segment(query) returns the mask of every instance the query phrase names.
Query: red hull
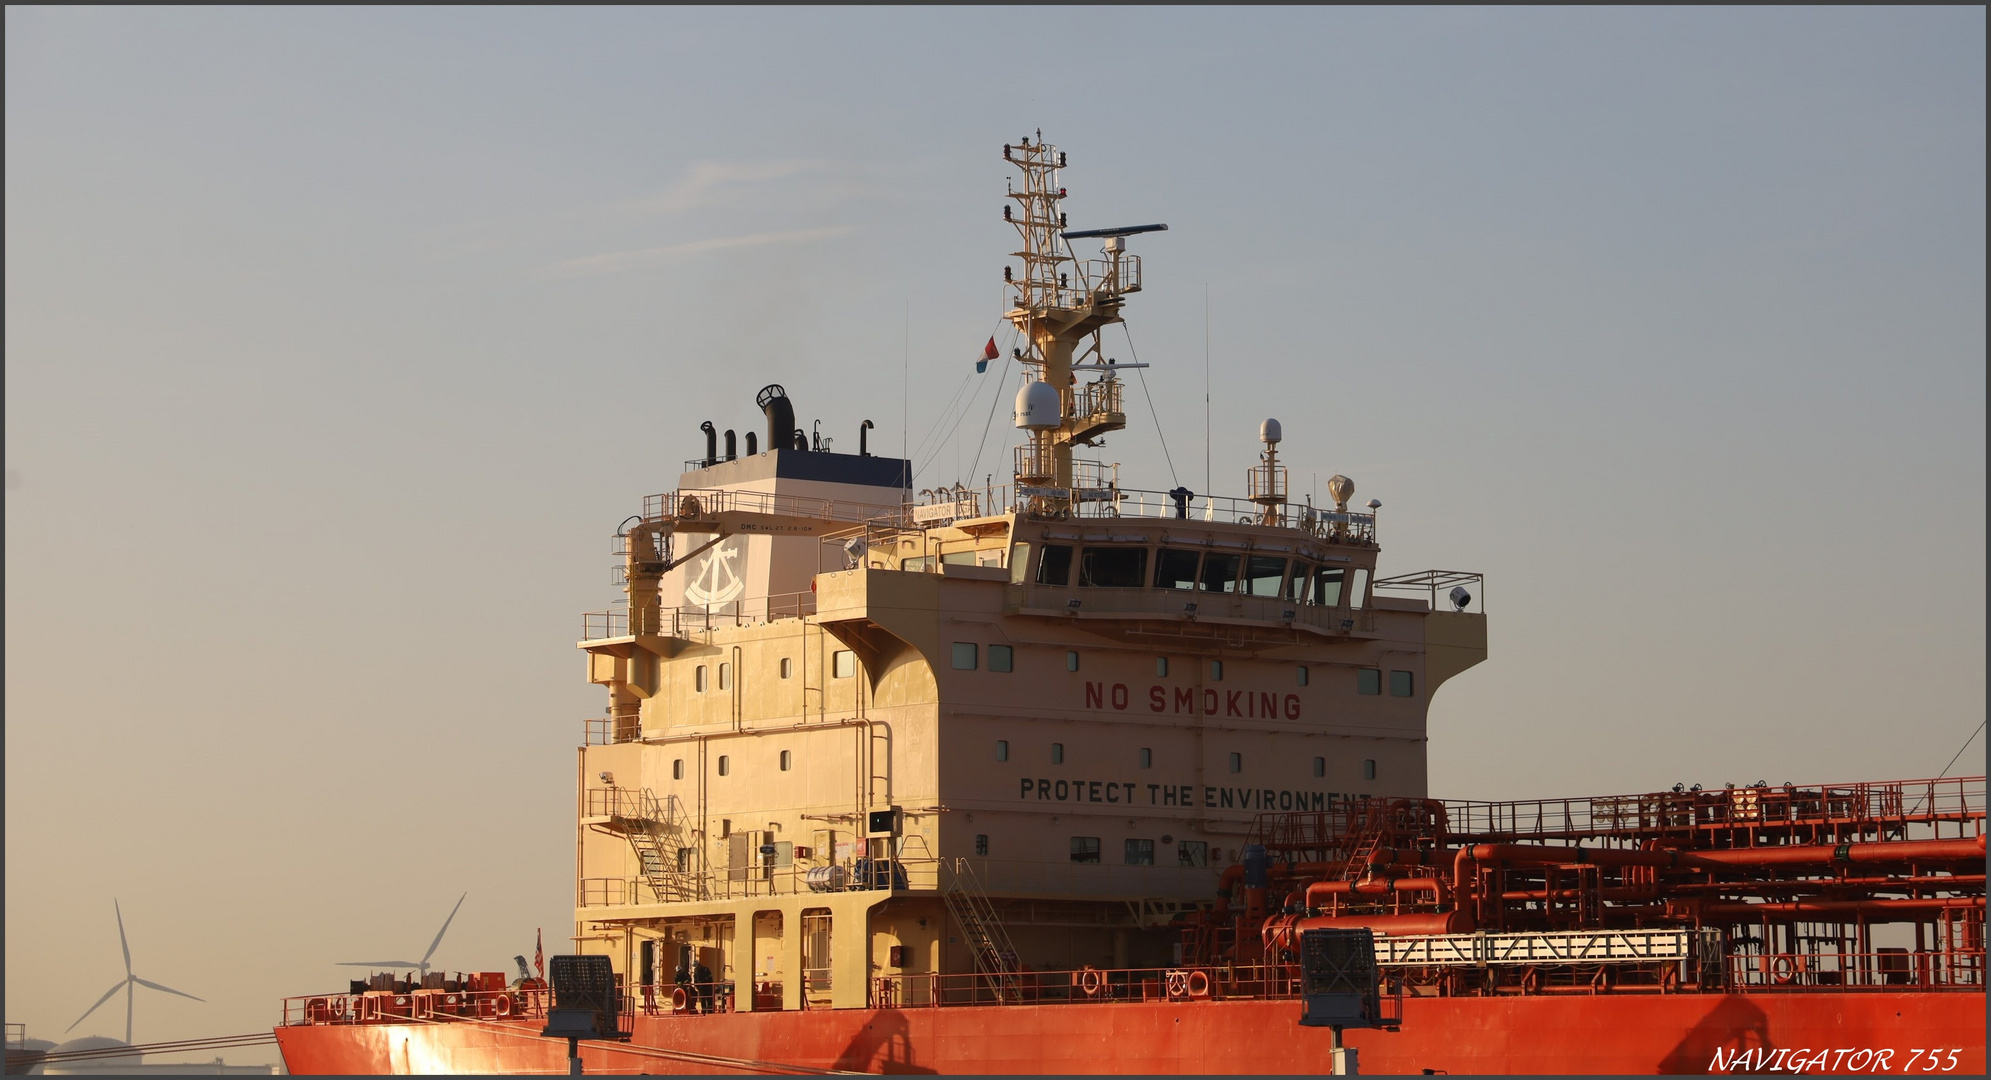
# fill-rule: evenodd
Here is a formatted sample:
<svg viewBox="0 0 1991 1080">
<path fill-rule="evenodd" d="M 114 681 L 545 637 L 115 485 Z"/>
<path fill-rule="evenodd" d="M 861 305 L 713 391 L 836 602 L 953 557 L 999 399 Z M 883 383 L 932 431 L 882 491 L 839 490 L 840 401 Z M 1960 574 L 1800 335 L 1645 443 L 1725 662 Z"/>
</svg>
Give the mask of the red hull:
<svg viewBox="0 0 1991 1080">
<path fill-rule="evenodd" d="M 1297 1001 L 1222 1002 L 853 1010 L 636 1018 L 635 1040 L 625 1049 L 599 1044 L 584 1047 L 588 1072 L 719 1072 L 722 1068 L 643 1050 L 647 1048 L 813 1069 L 962 1074 L 992 1073 L 1315 1074 L 1327 1071 L 1329 1031 L 1299 1026 Z M 1401 1032 L 1356 1031 L 1346 1034 L 1366 1073 L 1623 1074 L 1706 1073 L 1720 1052 L 1757 1049 L 1895 1051 L 1879 1070 L 1868 1056 L 1864 1072 L 1902 1073 L 1912 1050 L 1926 1052 L 1908 1071 L 1924 1073 L 1929 1048 L 1958 1051 L 1927 1071 L 1971 1075 L 1985 1072 L 1985 997 L 1972 993 L 1873 992 L 1777 994 L 1410 999 Z M 277 1028 L 286 1065 L 291 1073 L 565 1073 L 565 1042 L 536 1038 L 538 1023 L 464 1022 L 412 1025 L 320 1025 Z M 1849 1054 L 1803 1071 L 1849 1072 L 1857 1057 Z M 1767 1071 L 1761 1058 L 1737 1072 Z"/>
</svg>

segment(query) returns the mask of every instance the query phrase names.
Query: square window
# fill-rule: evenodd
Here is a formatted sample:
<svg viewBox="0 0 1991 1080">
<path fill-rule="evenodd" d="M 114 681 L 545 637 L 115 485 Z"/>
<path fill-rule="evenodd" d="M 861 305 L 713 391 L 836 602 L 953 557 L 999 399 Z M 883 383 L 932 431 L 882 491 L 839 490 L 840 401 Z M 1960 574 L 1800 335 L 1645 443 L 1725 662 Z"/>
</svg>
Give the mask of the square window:
<svg viewBox="0 0 1991 1080">
<path fill-rule="evenodd" d="M 1390 672 L 1390 695 L 1398 697 L 1410 697 L 1413 693 L 1413 673 L 1408 671 L 1394 670 Z"/>
<path fill-rule="evenodd" d="M 1068 545 L 1045 545 L 1040 557 L 1036 580 L 1036 584 L 1063 586 L 1069 583 L 1073 552 L 1073 548 Z"/>
<path fill-rule="evenodd" d="M 779 663 L 779 677 L 786 680 L 792 676 L 793 664 L 792 658 L 782 658 Z"/>
<path fill-rule="evenodd" d="M 1166 677 L 1168 674 L 1169 662 L 1167 657 L 1156 657 L 1156 673 L 1157 677 Z"/>
<path fill-rule="evenodd" d="M 1214 681 L 1221 681 L 1223 678 L 1223 662 L 1220 660 L 1212 660 L 1210 663 L 1210 678 Z"/>
<path fill-rule="evenodd" d="M 1153 866 L 1155 842 L 1151 839 L 1130 839 L 1124 841 L 1124 861 L 1126 865 Z"/>
<path fill-rule="evenodd" d="M 1232 773 L 1240 773 L 1242 768 L 1242 758 L 1241 753 L 1234 752 L 1229 754 L 1229 771 Z"/>
<path fill-rule="evenodd" d="M 1097 864 L 1101 862 L 1101 853 L 1100 838 L 1075 836 L 1070 838 L 1070 860 L 1075 863 Z"/>
<path fill-rule="evenodd" d="M 1377 669 L 1362 668 L 1357 671 L 1357 684 L 1358 693 L 1362 695 L 1379 695 L 1381 691 L 1381 672 Z"/>
<path fill-rule="evenodd" d="M 1144 747 L 1139 749 L 1138 758 L 1140 768 L 1145 769 L 1152 768 L 1152 763 L 1153 757 L 1151 748 Z"/>
<path fill-rule="evenodd" d="M 961 642 L 954 642 L 952 648 L 952 667 L 956 670 L 975 670 L 978 666 L 978 647 L 975 643 Z"/>
<path fill-rule="evenodd" d="M 672 763 L 672 776 L 673 780 L 682 780 L 684 777 L 684 763 L 683 759 L 674 759 Z"/>
<path fill-rule="evenodd" d="M 974 840 L 974 854 L 978 856 L 987 857 L 989 850 L 989 838 L 987 834 L 976 834 Z"/>
<path fill-rule="evenodd" d="M 1317 778 L 1324 777 L 1325 773 L 1325 761 L 1324 757 L 1314 757 L 1312 760 L 1312 775 Z"/>
<path fill-rule="evenodd" d="M 1208 865 L 1209 852 L 1206 841 L 1183 840 L 1178 843 L 1178 865 L 1185 867 L 1204 867 Z"/>
<path fill-rule="evenodd" d="M 1071 672 L 1075 672 L 1079 670 L 1079 653 L 1076 651 L 1068 651 L 1067 656 L 1067 670 Z"/>
<path fill-rule="evenodd" d="M 1000 762 L 1005 762 L 1009 760 L 1009 744 L 1007 740 L 997 740 L 995 746 L 995 759 Z"/>
<path fill-rule="evenodd" d="M 719 755 L 717 765 L 717 771 L 719 776 L 728 776 L 730 773 L 730 760 L 729 755 Z"/>
<path fill-rule="evenodd" d="M 1366 780 L 1375 780 L 1377 777 L 1377 762 L 1373 759 L 1365 759 L 1363 769 L 1363 778 Z"/>
<path fill-rule="evenodd" d="M 1013 647 L 1006 645 L 991 645 L 988 649 L 988 669 L 992 672 L 1013 672 Z"/>
<path fill-rule="evenodd" d="M 1053 764 L 1063 764 L 1065 757 L 1065 748 L 1063 743 L 1053 743 L 1051 746 L 1051 759 Z"/>
<path fill-rule="evenodd" d="M 832 654 L 833 672 L 833 677 L 838 679 L 855 677 L 855 660 L 854 653 L 849 650 L 837 650 Z"/>
<path fill-rule="evenodd" d="M 698 693 L 704 693 L 707 689 L 707 669 L 705 665 L 699 665 L 695 667 L 694 678 L 694 690 Z"/>
<path fill-rule="evenodd" d="M 782 771 L 790 771 L 792 764 L 792 752 L 788 750 L 781 750 L 779 756 L 779 769 Z"/>
<path fill-rule="evenodd" d="M 1296 677 L 1297 685 L 1302 686 L 1307 686 L 1309 678 L 1309 669 L 1305 666 L 1298 666 L 1296 669 Z"/>
</svg>

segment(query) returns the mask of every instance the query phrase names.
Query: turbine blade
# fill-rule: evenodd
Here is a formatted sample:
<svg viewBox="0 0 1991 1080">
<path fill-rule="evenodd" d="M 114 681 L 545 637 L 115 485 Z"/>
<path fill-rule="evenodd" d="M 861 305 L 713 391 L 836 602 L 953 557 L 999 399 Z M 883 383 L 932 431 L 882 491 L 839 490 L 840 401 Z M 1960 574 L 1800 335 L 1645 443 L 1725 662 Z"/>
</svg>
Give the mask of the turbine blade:
<svg viewBox="0 0 1991 1080">
<path fill-rule="evenodd" d="M 131 976 L 131 959 L 125 930 L 122 924 L 121 911 L 118 901 L 114 898 L 114 909 L 117 914 L 117 919 L 120 936 L 120 942 L 123 953 L 127 976 Z"/>
<path fill-rule="evenodd" d="M 156 983 L 134 976 L 133 981 L 139 985 L 189 998 L 196 1001 L 205 1001 L 193 995 Z"/>
<path fill-rule="evenodd" d="M 428 962 L 438 947 L 455 915 L 467 897 L 467 890 L 460 898 L 424 956 L 419 966 L 426 970 Z"/>
<path fill-rule="evenodd" d="M 422 966 L 420 962 L 398 961 L 379 961 L 375 962 L 340 962 L 334 966 L 357 966 L 373 968 L 414 968 L 418 969 Z"/>
<path fill-rule="evenodd" d="M 122 980 L 111 988 L 81 1016 L 65 1030 L 65 1034 L 77 1026 L 100 1006 L 110 1000 L 119 990 L 125 988 L 127 980 Z"/>
</svg>

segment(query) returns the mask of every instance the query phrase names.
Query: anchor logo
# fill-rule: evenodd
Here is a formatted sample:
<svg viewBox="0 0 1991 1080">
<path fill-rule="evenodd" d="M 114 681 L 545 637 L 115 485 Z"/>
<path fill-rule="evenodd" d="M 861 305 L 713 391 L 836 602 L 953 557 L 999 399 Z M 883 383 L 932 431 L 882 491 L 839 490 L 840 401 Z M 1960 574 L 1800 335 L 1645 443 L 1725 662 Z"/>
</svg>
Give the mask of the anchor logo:
<svg viewBox="0 0 1991 1080">
<path fill-rule="evenodd" d="M 746 589 L 745 572 L 745 550 L 742 537 L 729 537 L 701 556 L 687 572 L 685 596 L 689 604 L 708 608 L 742 600 Z"/>
</svg>

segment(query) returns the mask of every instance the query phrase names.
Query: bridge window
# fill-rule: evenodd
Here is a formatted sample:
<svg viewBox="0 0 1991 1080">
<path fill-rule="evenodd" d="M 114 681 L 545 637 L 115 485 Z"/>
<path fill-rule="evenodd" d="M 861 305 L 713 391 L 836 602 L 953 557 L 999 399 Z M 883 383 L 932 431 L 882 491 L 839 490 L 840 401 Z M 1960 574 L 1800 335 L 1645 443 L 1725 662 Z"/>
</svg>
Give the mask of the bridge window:
<svg viewBox="0 0 1991 1080">
<path fill-rule="evenodd" d="M 1409 671 L 1393 670 L 1390 674 L 1390 695 L 1398 697 L 1409 697 L 1413 695 L 1413 673 Z"/>
<path fill-rule="evenodd" d="M 975 670 L 978 665 L 978 648 L 975 643 L 955 642 L 952 647 L 952 667 L 956 670 Z"/>
<path fill-rule="evenodd" d="M 1377 761 L 1374 759 L 1365 759 L 1363 767 L 1363 778 L 1366 780 L 1375 780 L 1377 777 Z"/>
<path fill-rule="evenodd" d="M 988 648 L 988 669 L 992 672 L 1013 672 L 1013 647 L 1006 645 L 992 645 Z"/>
<path fill-rule="evenodd" d="M 1364 668 L 1357 671 L 1357 684 L 1358 694 L 1365 695 L 1379 695 L 1381 691 L 1381 670 Z"/>
<path fill-rule="evenodd" d="M 1208 865 L 1209 852 L 1206 841 L 1183 840 L 1178 843 L 1178 865 L 1185 867 L 1204 867 Z"/>
<path fill-rule="evenodd" d="M 995 759 L 999 762 L 1005 762 L 1009 760 L 1009 744 L 1007 740 L 996 740 L 995 747 Z"/>
<path fill-rule="evenodd" d="M 1241 773 L 1242 767 L 1242 758 L 1241 753 L 1234 752 L 1229 754 L 1229 771 L 1232 773 Z"/>
<path fill-rule="evenodd" d="M 1078 584 L 1082 587 L 1140 588 L 1146 585 L 1147 551 L 1145 547 L 1088 547 L 1083 550 Z"/>
<path fill-rule="evenodd" d="M 1316 756 L 1312 760 L 1312 775 L 1317 778 L 1324 777 L 1325 771 L 1325 758 Z"/>
<path fill-rule="evenodd" d="M 1201 555 L 1198 551 L 1167 548 L 1158 551 L 1154 585 L 1159 588 L 1190 590 L 1196 588 L 1198 566 Z"/>
<path fill-rule="evenodd" d="M 1243 592 L 1253 596 L 1278 597 L 1284 579 L 1287 562 L 1285 558 L 1252 554 L 1246 561 Z"/>
<path fill-rule="evenodd" d="M 853 677 L 855 673 L 855 662 L 854 653 L 849 650 L 836 650 L 832 654 L 833 677 L 840 679 Z"/>
<path fill-rule="evenodd" d="M 1232 593 L 1237 592 L 1237 579 L 1242 559 L 1238 554 L 1212 552 L 1204 557 L 1199 582 L 1200 589 L 1204 591 Z"/>
<path fill-rule="evenodd" d="M 1138 757 L 1139 767 L 1143 769 L 1148 769 L 1152 768 L 1153 755 L 1151 748 L 1143 747 L 1138 750 Z"/>
<path fill-rule="evenodd" d="M 1310 585 L 1315 571 L 1314 565 L 1296 560 L 1293 564 L 1284 595 L 1286 599 L 1297 603 L 1308 601 Z"/>
<path fill-rule="evenodd" d="M 1045 545 L 1040 558 L 1036 580 L 1038 584 L 1062 586 L 1069 584 L 1073 550 L 1070 545 Z"/>
<path fill-rule="evenodd" d="M 1124 861 L 1127 865 L 1150 866 L 1154 865 L 1154 856 L 1155 842 L 1151 839 L 1137 839 L 1129 838 L 1124 841 Z"/>
<path fill-rule="evenodd" d="M 1010 580 L 1012 584 L 1023 584 L 1029 567 L 1030 543 L 1019 541 L 1012 545 L 1011 553 L 1009 558 Z"/>
<path fill-rule="evenodd" d="M 1101 853 L 1100 838 L 1075 836 L 1070 838 L 1070 860 L 1075 863 L 1097 864 L 1101 862 Z"/>
<path fill-rule="evenodd" d="M 1051 746 L 1051 759 L 1053 764 L 1062 764 L 1065 759 L 1065 746 L 1061 743 L 1053 743 Z"/>
<path fill-rule="evenodd" d="M 1313 585 L 1308 602 L 1318 606 L 1334 607 L 1341 604 L 1346 571 L 1342 568 L 1321 566 L 1315 569 L 1313 577 Z"/>
<path fill-rule="evenodd" d="M 1362 568 L 1358 568 L 1353 571 L 1352 581 L 1348 593 L 1348 602 L 1351 609 L 1359 610 L 1363 608 L 1366 599 L 1368 571 Z"/>
</svg>

